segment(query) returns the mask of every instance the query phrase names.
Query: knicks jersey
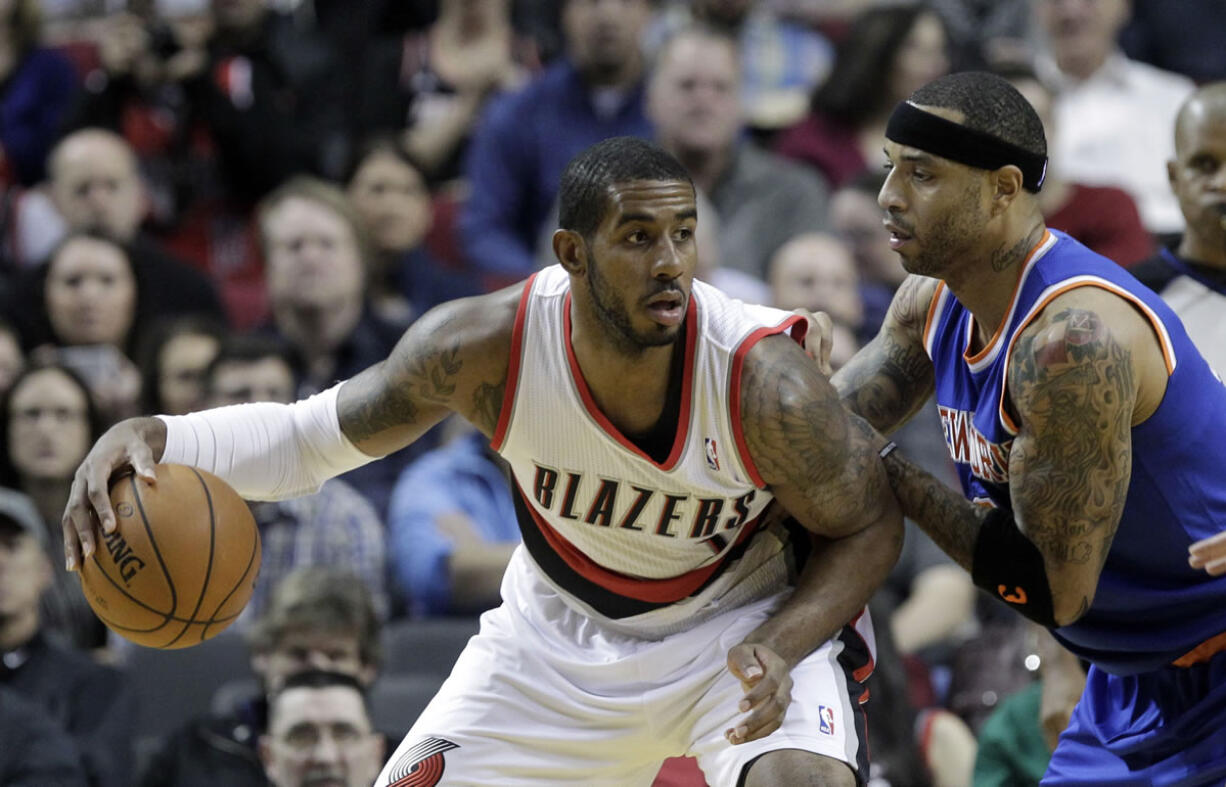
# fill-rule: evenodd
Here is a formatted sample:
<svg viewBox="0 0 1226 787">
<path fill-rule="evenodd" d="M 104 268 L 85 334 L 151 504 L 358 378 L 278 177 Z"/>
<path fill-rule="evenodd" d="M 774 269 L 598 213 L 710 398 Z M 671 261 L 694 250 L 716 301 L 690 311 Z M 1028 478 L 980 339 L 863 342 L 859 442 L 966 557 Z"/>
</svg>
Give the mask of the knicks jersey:
<svg viewBox="0 0 1226 787">
<path fill-rule="evenodd" d="M 1192 542 L 1226 529 L 1226 389 L 1193 345 L 1171 307 L 1116 264 L 1096 254 L 1063 233 L 1050 231 L 1026 261 L 1003 324 L 982 351 L 969 353 L 975 330 L 974 317 L 942 283 L 932 301 L 924 334 L 925 347 L 934 364 L 937 402 L 946 440 L 967 498 L 1011 510 L 1008 453 L 1019 428 L 1005 406 L 1006 369 L 1018 335 L 1054 297 L 1076 287 L 1101 287 L 1131 302 L 1152 326 L 1164 354 L 1169 376 L 1166 393 L 1158 409 L 1144 422 L 1132 428 L 1132 474 L 1121 520 L 1101 574 L 1093 604 L 1081 619 L 1054 632 L 1069 649 L 1112 673 L 1131 674 L 1171 663 L 1205 641 L 1226 631 L 1226 577 L 1215 578 L 1188 566 L 1187 549 Z"/>
<path fill-rule="evenodd" d="M 678 424 L 667 457 L 658 462 L 623 434 L 599 409 L 586 383 L 570 343 L 570 282 L 565 270 L 556 265 L 538 272 L 527 283 L 516 315 L 506 393 L 492 445 L 510 464 L 523 544 L 542 575 L 574 607 L 638 636 L 662 636 L 696 624 L 708 614 L 782 589 L 788 577 L 786 537 L 779 528 L 761 526 L 760 516 L 772 498 L 748 455 L 739 416 L 741 367 L 749 348 L 766 336 L 787 332 L 799 339 L 806 325 L 793 314 L 731 300 L 714 288 L 695 280 L 685 321 Z"/>
</svg>

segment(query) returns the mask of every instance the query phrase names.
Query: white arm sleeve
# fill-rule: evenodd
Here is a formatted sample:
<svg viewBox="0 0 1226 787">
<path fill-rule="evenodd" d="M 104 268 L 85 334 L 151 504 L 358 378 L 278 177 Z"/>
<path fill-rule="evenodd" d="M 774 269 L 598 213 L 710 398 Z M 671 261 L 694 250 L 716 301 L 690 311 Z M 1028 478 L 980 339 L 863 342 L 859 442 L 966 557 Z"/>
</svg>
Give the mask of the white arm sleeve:
<svg viewBox="0 0 1226 787">
<path fill-rule="evenodd" d="M 160 462 L 189 465 L 211 472 L 227 482 L 246 500 L 279 500 L 317 491 L 324 481 L 376 459 L 357 448 L 341 431 L 337 409 L 338 385 L 294 404 L 254 403 L 228 406 L 180 416 L 156 416 L 166 424 L 166 445 Z"/>
</svg>

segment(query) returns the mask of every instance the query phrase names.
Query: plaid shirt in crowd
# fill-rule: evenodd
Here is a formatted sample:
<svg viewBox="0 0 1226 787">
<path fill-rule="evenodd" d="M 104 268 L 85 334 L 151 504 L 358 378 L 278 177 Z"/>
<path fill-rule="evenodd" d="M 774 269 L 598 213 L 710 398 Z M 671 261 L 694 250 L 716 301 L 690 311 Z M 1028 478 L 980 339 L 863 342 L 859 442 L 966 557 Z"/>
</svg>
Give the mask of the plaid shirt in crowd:
<svg viewBox="0 0 1226 787">
<path fill-rule="evenodd" d="M 388 604 L 386 581 L 385 537 L 382 523 L 371 504 L 348 483 L 334 479 L 326 482 L 318 493 L 282 501 L 252 503 L 251 508 L 262 537 L 262 560 L 260 573 L 252 599 L 237 622 L 239 626 L 248 624 L 262 615 L 277 584 L 294 569 L 308 565 L 324 565 L 350 569 L 368 585 L 381 618 L 386 619 Z"/>
</svg>

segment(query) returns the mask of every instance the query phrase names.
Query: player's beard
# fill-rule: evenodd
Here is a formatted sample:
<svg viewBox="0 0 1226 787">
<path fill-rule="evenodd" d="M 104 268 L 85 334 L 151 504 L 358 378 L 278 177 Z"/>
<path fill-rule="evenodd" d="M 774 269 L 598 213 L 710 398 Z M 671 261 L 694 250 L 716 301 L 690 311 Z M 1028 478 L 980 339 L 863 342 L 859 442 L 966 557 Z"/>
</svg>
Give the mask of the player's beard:
<svg viewBox="0 0 1226 787">
<path fill-rule="evenodd" d="M 967 258 L 969 251 L 979 239 L 985 222 L 979 204 L 980 190 L 970 185 L 956 204 L 951 207 L 940 220 L 933 223 L 920 235 L 920 250 L 911 258 L 902 257 L 902 263 L 908 273 L 938 278 Z"/>
<path fill-rule="evenodd" d="M 631 354 L 638 354 L 649 348 L 669 345 L 674 343 L 679 335 L 679 330 L 660 330 L 646 334 L 635 331 L 626 308 L 599 272 L 600 264 L 591 256 L 586 277 L 590 298 L 594 306 L 598 320 L 609 336 L 619 348 Z"/>
</svg>

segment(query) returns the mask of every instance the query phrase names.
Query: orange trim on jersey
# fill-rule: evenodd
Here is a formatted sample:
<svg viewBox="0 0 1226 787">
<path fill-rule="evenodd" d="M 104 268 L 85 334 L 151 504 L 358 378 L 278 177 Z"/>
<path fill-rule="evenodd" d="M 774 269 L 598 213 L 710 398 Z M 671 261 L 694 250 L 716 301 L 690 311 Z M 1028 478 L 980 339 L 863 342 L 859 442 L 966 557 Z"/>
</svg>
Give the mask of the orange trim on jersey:
<svg viewBox="0 0 1226 787">
<path fill-rule="evenodd" d="M 572 376 L 581 399 L 588 413 L 606 433 L 625 448 L 663 470 L 671 470 L 679 460 L 685 446 L 689 428 L 693 379 L 693 370 L 697 339 L 697 300 L 691 297 L 686 316 L 686 340 L 679 419 L 672 447 L 668 456 L 662 464 L 657 462 L 625 436 L 603 413 L 595 401 L 586 382 L 571 343 L 571 319 L 570 312 L 571 298 L 568 290 L 563 303 L 563 334 L 565 350 Z"/>
<path fill-rule="evenodd" d="M 801 343 L 807 330 L 807 323 L 800 316 L 791 316 L 776 326 L 759 328 L 748 335 L 735 350 L 731 367 L 729 401 L 729 413 L 733 435 L 742 464 L 756 487 L 763 488 L 767 486 L 751 457 L 744 436 L 744 431 L 741 419 L 741 380 L 744 360 L 751 348 L 764 337 L 789 331 L 794 341 Z M 795 331 L 797 323 L 803 324 L 801 330 Z"/>
<path fill-rule="evenodd" d="M 928 308 L 925 323 L 921 337 L 926 351 L 931 356 L 932 341 L 930 341 L 931 337 L 931 331 L 935 329 L 935 323 L 937 316 L 937 312 L 942 302 L 941 296 L 946 286 L 944 281 L 938 281 Z"/>
<path fill-rule="evenodd" d="M 1013 420 L 1004 407 L 1008 384 L 1008 370 L 1009 360 L 1017 340 L 1026 327 L 1037 318 L 1052 300 L 1072 290 L 1083 287 L 1098 287 L 1132 302 L 1150 322 L 1161 346 L 1168 375 L 1172 374 L 1175 368 L 1175 355 L 1160 320 L 1140 298 L 1110 282 L 1103 280 L 1082 280 L 1072 282 L 1051 292 L 1031 308 L 1030 314 L 1020 322 L 1010 341 L 1005 353 L 1005 368 L 998 405 L 999 416 L 1005 428 L 1015 435 L 1020 432 L 1020 428 Z"/>
<path fill-rule="evenodd" d="M 968 356 L 964 350 L 964 359 L 969 364 L 975 364 L 987 357 L 1002 336 L 1013 313 L 1023 280 L 1035 255 L 1052 237 L 1050 231 L 1045 230 L 1043 236 L 1037 244 L 1029 250 L 1014 285 L 1005 314 L 991 338 L 980 351 L 972 356 Z M 968 333 L 968 348 L 973 339 L 975 328 L 974 317 L 971 313 L 971 324 Z"/>
<path fill-rule="evenodd" d="M 1209 661 L 1212 657 L 1226 649 L 1226 631 L 1203 642 L 1171 663 L 1175 666 L 1185 668 Z"/>
<path fill-rule="evenodd" d="M 507 374 L 507 382 L 496 428 L 490 444 L 494 451 L 499 451 L 505 438 L 513 408 L 522 356 L 522 341 L 527 309 L 532 287 L 537 274 L 533 273 L 525 283 L 514 321 Z"/>
<path fill-rule="evenodd" d="M 659 579 L 636 577 L 608 569 L 595 562 L 556 530 L 542 517 L 520 487 L 519 491 L 529 512 L 549 546 L 572 570 L 608 591 L 625 597 L 649 603 L 668 604 L 683 600 L 698 591 L 726 562 L 726 557 L 678 576 Z M 724 552 L 725 556 L 733 554 L 733 547 L 747 540 L 758 528 L 762 519 L 760 515 L 743 526 L 737 538 Z"/>
</svg>

